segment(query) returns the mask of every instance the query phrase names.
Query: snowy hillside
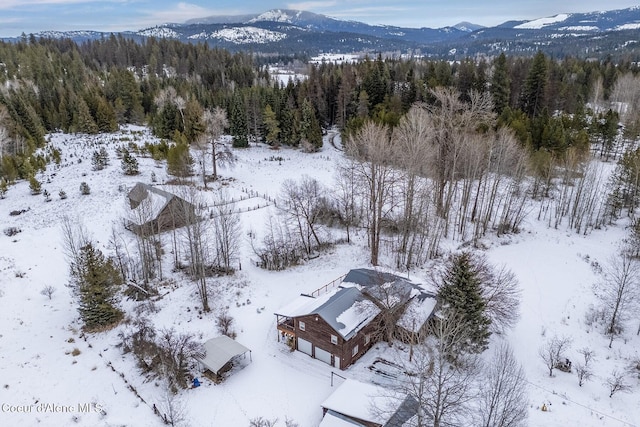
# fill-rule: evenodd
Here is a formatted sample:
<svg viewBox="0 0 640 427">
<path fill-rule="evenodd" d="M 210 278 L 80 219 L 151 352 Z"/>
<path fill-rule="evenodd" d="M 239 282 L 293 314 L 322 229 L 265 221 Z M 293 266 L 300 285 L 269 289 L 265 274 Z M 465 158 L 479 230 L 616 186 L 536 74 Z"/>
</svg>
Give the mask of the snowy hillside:
<svg viewBox="0 0 640 427">
<path fill-rule="evenodd" d="M 534 20 L 515 26 L 514 28 L 519 29 L 540 29 L 550 25 L 564 21 L 571 16 L 567 14 L 559 14 L 554 16 L 542 18 Z"/>
<path fill-rule="evenodd" d="M 131 330 L 126 321 L 112 330 L 99 333 L 82 333 L 75 301 L 68 288 L 69 272 L 63 249 L 61 222 L 65 214 L 85 226 L 102 252 L 111 254 L 113 234 L 134 250 L 134 236 L 122 227 L 127 192 L 137 181 L 152 184 L 152 172 L 160 188 L 177 192 L 182 187 L 170 184 L 164 163 L 140 156 L 140 176 L 124 176 L 115 149 L 122 145 L 157 141 L 145 127 L 128 127 L 115 134 L 96 136 L 55 134 L 48 137 L 51 145 L 61 149 L 63 160 L 36 177 L 52 195 L 51 202 L 30 194 L 27 181 L 15 184 L 0 203 L 0 221 L 3 230 L 13 226 L 21 231 L 13 236 L 0 235 L 0 426 L 124 426 L 164 426 L 152 408 L 165 408 L 162 384 L 146 378 L 130 353 L 122 353 L 120 334 Z M 216 316 L 225 309 L 234 318 L 237 341 L 251 349 L 251 361 L 218 385 L 196 372 L 203 386 L 181 391 L 177 401 L 190 426 L 246 427 L 253 418 L 278 419 L 277 427 L 283 427 L 288 418 L 303 427 L 317 427 L 322 419 L 321 403 L 333 392 L 332 381 L 341 382 L 331 371 L 347 378 L 389 385 L 389 379 L 372 369 L 379 359 L 394 357 L 386 344 L 380 344 L 343 372 L 278 342 L 274 312 L 302 293 L 311 293 L 354 268 L 369 267 L 365 232 L 357 229 L 351 244 L 339 244 L 302 265 L 275 273 L 257 268 L 252 243 L 263 234 L 268 216 L 276 211 L 274 204 L 284 181 L 310 174 L 331 189 L 338 162 L 343 158 L 338 135 L 329 134 L 320 152 L 310 154 L 294 149 L 273 150 L 263 144 L 235 151 L 236 166 L 220 171 L 222 179 L 204 190 L 196 175 L 191 179 L 208 206 L 221 192 L 236 200 L 243 230 L 237 272 L 232 276 L 212 279 L 212 313 L 201 313 L 195 285 L 181 271 L 172 271 L 170 236 L 164 236 L 164 277 L 154 302 L 124 299 L 121 306 L 130 318 L 148 317 L 156 327 L 191 333 L 201 342 L 217 336 Z M 630 319 L 630 329 L 615 339 L 611 349 L 599 323 L 588 317 L 598 303 L 593 286 L 603 279 L 599 271 L 627 233 L 624 221 L 582 236 L 561 226 L 557 230 L 536 219 L 541 207 L 533 202 L 528 208 L 529 214 L 519 234 L 485 238 L 482 243 L 488 260 L 513 270 L 522 288 L 521 316 L 515 328 L 501 337 L 492 337 L 492 349 L 503 339 L 510 343 L 528 378 L 529 425 L 551 427 L 588 426 L 611 427 L 640 425 L 640 378 L 629 369 L 631 360 L 640 358 L 640 337 L 635 334 L 638 318 Z M 585 347 L 594 350 L 593 379 L 580 388 L 575 373 L 555 372 L 551 378 L 537 351 L 553 335 L 570 337 L 572 341 L 566 356 L 577 362 L 582 356 L 577 351 Z M 606 381 L 614 369 L 625 373 L 629 392 L 619 392 L 610 398 Z M 91 170 L 91 153 L 99 147 L 107 148 L 111 165 L 100 171 Z M 427 282 L 431 265 L 407 273 L 414 282 Z M 459 250 L 459 242 L 444 241 L 443 252 Z M 82 182 L 88 183 L 92 192 L 83 196 L 78 190 Z M 49 298 L 40 291 L 50 285 L 56 290 Z M 385 257 L 382 262 L 388 269 L 394 263 Z M 61 189 L 69 195 L 65 200 L 57 196 Z M 341 237 L 342 230 L 334 229 L 334 239 Z"/>
<path fill-rule="evenodd" d="M 274 42 L 282 40 L 286 38 L 288 34 L 255 27 L 247 26 L 245 27 L 238 27 L 226 28 L 213 32 L 209 36 L 209 38 L 216 38 L 237 44 L 248 44 L 253 43 L 262 44 Z"/>
<path fill-rule="evenodd" d="M 165 26 L 156 26 L 158 27 L 153 27 L 145 29 L 138 31 L 138 35 L 147 37 L 166 38 L 171 38 L 176 39 L 180 38 L 180 34 L 173 29 L 169 28 Z"/>
</svg>

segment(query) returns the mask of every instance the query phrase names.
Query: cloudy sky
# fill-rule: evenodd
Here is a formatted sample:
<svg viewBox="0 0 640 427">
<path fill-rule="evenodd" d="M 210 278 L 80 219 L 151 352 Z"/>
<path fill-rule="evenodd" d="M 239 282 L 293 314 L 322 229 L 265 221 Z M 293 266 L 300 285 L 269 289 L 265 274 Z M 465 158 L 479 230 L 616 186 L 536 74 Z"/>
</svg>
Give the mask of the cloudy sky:
<svg viewBox="0 0 640 427">
<path fill-rule="evenodd" d="M 565 12 L 584 12 L 625 8 L 637 5 L 638 1 L 624 0 L 520 0 L 307 0 L 292 1 L 265 0 L 191 0 L 180 2 L 165 0 L 0 0 L 0 36 L 18 36 L 23 32 L 27 34 L 45 30 L 80 30 L 89 29 L 103 31 L 135 30 L 168 22 L 183 22 L 188 19 L 215 15 L 257 13 L 276 8 L 298 9 L 324 14 L 335 18 L 361 21 L 372 24 L 385 24 L 409 27 L 441 27 L 467 21 L 487 26 L 495 25 L 511 19 L 533 19 Z"/>
</svg>

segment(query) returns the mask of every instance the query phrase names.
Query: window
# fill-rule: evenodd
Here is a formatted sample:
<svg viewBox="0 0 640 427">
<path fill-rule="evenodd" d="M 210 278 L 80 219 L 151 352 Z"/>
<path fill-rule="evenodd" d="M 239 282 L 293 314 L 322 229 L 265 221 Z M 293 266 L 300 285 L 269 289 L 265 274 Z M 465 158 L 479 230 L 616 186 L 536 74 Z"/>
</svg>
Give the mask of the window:
<svg viewBox="0 0 640 427">
<path fill-rule="evenodd" d="M 331 335 L 331 342 L 332 344 L 336 344 L 336 345 L 338 344 L 338 340 L 337 336 L 333 335 Z"/>
<path fill-rule="evenodd" d="M 352 356 L 358 355 L 357 354 L 359 350 L 359 346 L 357 344 L 352 350 Z"/>
<path fill-rule="evenodd" d="M 370 342 L 370 334 L 366 334 L 368 335 L 365 335 L 365 345 L 368 345 Z"/>
<path fill-rule="evenodd" d="M 299 328 L 301 331 L 305 331 L 305 322 L 299 321 Z"/>
</svg>

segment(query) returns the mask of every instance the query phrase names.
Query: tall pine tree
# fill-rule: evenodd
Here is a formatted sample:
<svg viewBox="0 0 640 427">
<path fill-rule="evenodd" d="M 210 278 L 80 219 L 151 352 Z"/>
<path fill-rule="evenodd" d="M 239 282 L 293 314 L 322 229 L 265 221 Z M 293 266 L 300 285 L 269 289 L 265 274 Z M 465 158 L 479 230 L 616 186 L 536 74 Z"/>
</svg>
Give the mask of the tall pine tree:
<svg viewBox="0 0 640 427">
<path fill-rule="evenodd" d="M 510 85 L 508 73 L 506 57 L 504 53 L 502 53 L 496 60 L 495 59 L 490 91 L 493 98 L 494 106 L 494 111 L 500 115 L 506 107 L 509 106 L 510 94 Z"/>
<path fill-rule="evenodd" d="M 450 259 L 438 291 L 438 298 L 441 304 L 446 308 L 446 312 L 458 317 L 463 324 L 463 328 L 468 331 L 468 341 L 461 344 L 460 351 L 481 352 L 487 348 L 488 340 L 490 333 L 489 329 L 490 321 L 485 313 L 486 303 L 482 297 L 480 272 L 474 263 L 471 254 L 465 253 L 453 255 Z"/>
<path fill-rule="evenodd" d="M 545 91 L 547 83 L 548 68 L 546 58 L 543 52 L 538 52 L 534 58 L 528 74 L 521 94 L 520 103 L 521 108 L 525 113 L 531 117 L 537 116 L 545 108 Z"/>
<path fill-rule="evenodd" d="M 123 313 L 116 306 L 118 288 L 122 283 L 122 278 L 110 259 L 105 258 L 101 251 L 97 249 L 90 242 L 80 248 L 76 261 L 71 266 L 72 286 L 79 299 L 79 312 L 87 330 L 95 330 L 105 328 L 113 325 L 122 319 Z"/>
</svg>

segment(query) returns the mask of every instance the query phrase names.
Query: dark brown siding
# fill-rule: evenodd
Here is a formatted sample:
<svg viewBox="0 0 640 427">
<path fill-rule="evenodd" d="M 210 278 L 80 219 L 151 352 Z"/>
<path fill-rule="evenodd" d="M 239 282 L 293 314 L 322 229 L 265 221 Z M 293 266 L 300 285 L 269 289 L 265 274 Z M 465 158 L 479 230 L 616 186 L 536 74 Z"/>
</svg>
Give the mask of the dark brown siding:
<svg viewBox="0 0 640 427">
<path fill-rule="evenodd" d="M 365 353 L 374 343 L 372 338 L 368 344 L 364 344 L 366 335 L 372 335 L 374 327 L 375 321 L 370 323 L 349 340 L 345 340 L 323 319 L 319 316 L 309 315 L 295 318 L 295 332 L 296 336 L 311 342 L 314 347 L 314 358 L 315 356 L 315 348 L 317 347 L 329 352 L 335 356 L 340 357 L 340 369 L 345 369 L 353 363 Z M 338 340 L 337 344 L 331 344 L 331 335 L 337 336 Z M 359 348 L 358 352 L 354 357 L 352 354 L 353 349 L 357 344 Z M 300 321 L 305 322 L 305 331 L 300 330 Z"/>
</svg>

